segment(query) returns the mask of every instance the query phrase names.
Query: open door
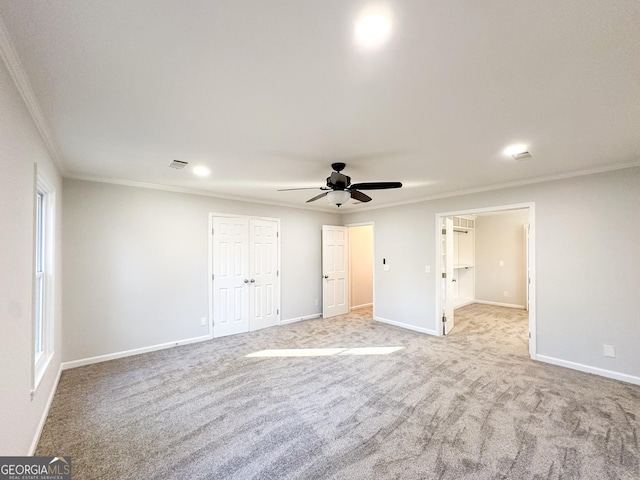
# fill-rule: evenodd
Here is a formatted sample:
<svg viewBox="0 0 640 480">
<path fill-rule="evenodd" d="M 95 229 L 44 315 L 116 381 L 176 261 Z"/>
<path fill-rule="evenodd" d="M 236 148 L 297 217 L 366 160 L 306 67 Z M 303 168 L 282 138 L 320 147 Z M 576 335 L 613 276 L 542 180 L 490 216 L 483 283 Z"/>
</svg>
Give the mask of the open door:
<svg viewBox="0 0 640 480">
<path fill-rule="evenodd" d="M 526 303 L 525 305 L 528 312 L 529 310 L 530 280 L 530 264 L 529 253 L 530 231 L 530 227 L 529 223 L 524 225 L 525 249 L 525 275 Z"/>
<path fill-rule="evenodd" d="M 322 317 L 326 318 L 349 313 L 349 302 L 348 291 L 349 287 L 348 276 L 348 227 L 322 225 L 322 232 L 323 300 Z"/>
<path fill-rule="evenodd" d="M 442 251 L 444 256 L 442 278 L 442 314 L 443 334 L 447 335 L 454 326 L 454 310 L 453 306 L 454 290 L 454 242 L 453 221 L 453 217 L 443 217 L 442 234 Z"/>
</svg>

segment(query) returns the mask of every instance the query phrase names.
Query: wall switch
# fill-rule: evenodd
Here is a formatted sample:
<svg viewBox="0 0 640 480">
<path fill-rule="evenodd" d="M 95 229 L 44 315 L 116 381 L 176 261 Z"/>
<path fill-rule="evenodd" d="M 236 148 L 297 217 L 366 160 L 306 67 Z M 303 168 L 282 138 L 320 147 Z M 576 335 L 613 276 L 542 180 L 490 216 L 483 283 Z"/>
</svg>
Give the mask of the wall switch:
<svg viewBox="0 0 640 480">
<path fill-rule="evenodd" d="M 200 325 L 202 326 L 206 326 L 206 324 L 207 318 L 205 317 L 201 317 L 200 320 Z"/>
<path fill-rule="evenodd" d="M 603 344 L 603 352 L 605 357 L 609 357 L 614 358 L 616 357 L 614 346 L 605 344 L 604 346 Z"/>
<path fill-rule="evenodd" d="M 425 273 L 430 273 L 431 271 L 431 270 L 430 266 L 426 265 L 428 266 L 425 266 Z"/>
<path fill-rule="evenodd" d="M 319 304 L 319 299 L 315 299 L 315 306 L 318 306 Z"/>
<path fill-rule="evenodd" d="M 504 297 L 508 297 L 508 291 L 503 291 L 503 295 Z"/>
<path fill-rule="evenodd" d="M 499 266 L 504 266 L 504 261 L 502 260 L 499 261 Z"/>
</svg>

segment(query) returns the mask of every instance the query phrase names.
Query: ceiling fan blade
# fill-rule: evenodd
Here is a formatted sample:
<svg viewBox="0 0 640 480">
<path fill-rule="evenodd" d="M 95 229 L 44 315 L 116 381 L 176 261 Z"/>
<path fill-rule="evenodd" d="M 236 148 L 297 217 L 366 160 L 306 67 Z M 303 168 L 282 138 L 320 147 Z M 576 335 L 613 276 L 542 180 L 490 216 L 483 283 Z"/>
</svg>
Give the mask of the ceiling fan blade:
<svg viewBox="0 0 640 480">
<path fill-rule="evenodd" d="M 317 200 L 327 195 L 328 193 L 329 192 L 324 192 L 306 201 L 306 203 L 309 203 Z"/>
<path fill-rule="evenodd" d="M 363 183 L 359 183 L 351 185 L 351 189 L 364 190 L 374 190 L 385 189 L 402 188 L 402 182 L 365 182 Z"/>
<path fill-rule="evenodd" d="M 296 188 L 280 189 L 276 191 L 287 191 L 306 190 L 312 189 L 315 190 L 319 189 L 322 190 L 327 190 L 327 188 L 325 187 L 304 187 L 300 188 Z"/>
<path fill-rule="evenodd" d="M 368 202 L 372 200 L 372 198 L 365 194 L 359 191 L 352 189 L 350 191 L 351 195 L 351 199 L 352 198 L 361 202 Z"/>
</svg>

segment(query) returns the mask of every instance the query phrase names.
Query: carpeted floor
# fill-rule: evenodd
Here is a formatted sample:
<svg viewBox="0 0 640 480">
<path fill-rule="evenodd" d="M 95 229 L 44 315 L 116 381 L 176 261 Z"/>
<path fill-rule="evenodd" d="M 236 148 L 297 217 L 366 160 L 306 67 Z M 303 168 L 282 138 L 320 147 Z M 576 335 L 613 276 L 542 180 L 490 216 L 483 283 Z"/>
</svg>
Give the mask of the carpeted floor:
<svg viewBox="0 0 640 480">
<path fill-rule="evenodd" d="M 71 455 L 75 479 L 599 479 L 640 479 L 640 387 L 532 361 L 527 357 L 527 312 L 483 305 L 472 305 L 457 311 L 458 324 L 450 336 L 437 338 L 374 322 L 366 309 L 340 318 L 312 320 L 64 371 L 36 455 Z M 297 349 L 260 356 L 246 356 L 273 349 Z M 404 347 L 395 351 L 361 350 L 365 347 Z"/>
</svg>

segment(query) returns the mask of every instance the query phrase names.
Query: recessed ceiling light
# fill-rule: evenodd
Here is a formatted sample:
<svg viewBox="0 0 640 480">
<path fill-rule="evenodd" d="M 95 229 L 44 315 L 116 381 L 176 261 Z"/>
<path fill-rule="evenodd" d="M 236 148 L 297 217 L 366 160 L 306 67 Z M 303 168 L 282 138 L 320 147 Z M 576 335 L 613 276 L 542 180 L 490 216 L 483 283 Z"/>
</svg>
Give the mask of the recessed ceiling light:
<svg viewBox="0 0 640 480">
<path fill-rule="evenodd" d="M 388 17 L 380 13 L 374 13 L 360 17 L 356 23 L 354 32 L 356 41 L 360 46 L 367 48 L 374 48 L 381 45 L 389 38 L 391 30 L 391 21 Z"/>
<path fill-rule="evenodd" d="M 523 144 L 514 144 L 509 146 L 502 152 L 507 156 L 514 157 L 517 155 L 527 152 L 528 148 L 528 146 Z"/>
<path fill-rule="evenodd" d="M 210 175 L 210 171 L 207 167 L 201 166 L 197 166 L 193 168 L 193 173 L 198 176 L 203 177 Z"/>
</svg>

